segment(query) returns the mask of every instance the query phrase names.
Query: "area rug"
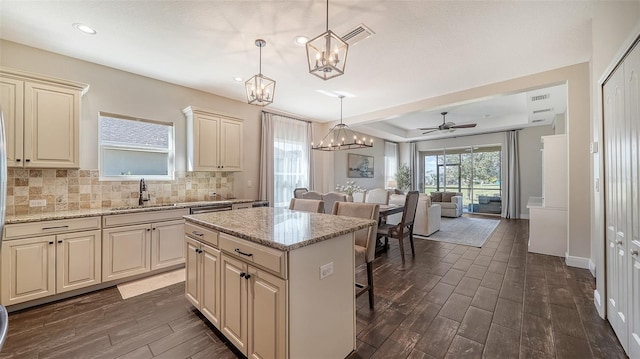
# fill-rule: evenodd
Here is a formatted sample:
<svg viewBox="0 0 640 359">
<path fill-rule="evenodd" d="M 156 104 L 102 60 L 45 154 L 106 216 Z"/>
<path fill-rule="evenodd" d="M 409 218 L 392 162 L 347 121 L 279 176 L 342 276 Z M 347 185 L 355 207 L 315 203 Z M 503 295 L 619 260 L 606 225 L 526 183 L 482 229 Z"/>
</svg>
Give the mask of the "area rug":
<svg viewBox="0 0 640 359">
<path fill-rule="evenodd" d="M 117 285 L 117 287 L 123 299 L 129 298 L 159 289 L 174 284 L 185 281 L 185 269 L 183 268 L 174 271 L 163 273 L 146 278 Z"/>
<path fill-rule="evenodd" d="M 417 237 L 440 241 L 477 247 L 481 247 L 484 243 L 491 235 L 501 221 L 497 219 L 476 218 L 466 217 L 462 217 L 454 218 L 442 217 L 440 230 L 428 236 L 415 236 Z"/>
</svg>

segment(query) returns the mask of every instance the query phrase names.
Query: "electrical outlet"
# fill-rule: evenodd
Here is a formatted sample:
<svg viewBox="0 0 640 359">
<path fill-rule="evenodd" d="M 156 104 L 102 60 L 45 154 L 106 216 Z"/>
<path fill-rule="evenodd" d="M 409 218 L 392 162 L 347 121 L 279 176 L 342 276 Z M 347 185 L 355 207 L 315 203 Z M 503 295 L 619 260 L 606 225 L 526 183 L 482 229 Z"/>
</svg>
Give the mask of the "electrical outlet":
<svg viewBox="0 0 640 359">
<path fill-rule="evenodd" d="M 334 272 L 334 263 L 332 262 L 330 262 L 320 267 L 320 280 L 321 280 L 333 274 Z"/>
<path fill-rule="evenodd" d="M 212 197 L 216 196 L 218 194 L 214 191 L 210 191 L 212 192 L 209 192 L 209 196 Z"/>
<path fill-rule="evenodd" d="M 30 200 L 29 203 L 29 207 L 43 207 L 47 205 L 46 199 L 42 199 L 40 200 Z"/>
</svg>

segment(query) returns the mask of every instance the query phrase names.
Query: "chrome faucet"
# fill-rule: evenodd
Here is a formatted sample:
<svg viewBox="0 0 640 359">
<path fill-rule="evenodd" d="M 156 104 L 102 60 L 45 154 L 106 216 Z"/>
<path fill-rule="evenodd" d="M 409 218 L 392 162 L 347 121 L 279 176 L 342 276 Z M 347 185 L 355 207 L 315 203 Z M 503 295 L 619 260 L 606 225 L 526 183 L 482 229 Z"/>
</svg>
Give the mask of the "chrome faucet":
<svg viewBox="0 0 640 359">
<path fill-rule="evenodd" d="M 140 181 L 139 197 L 139 201 L 138 205 L 142 206 L 145 202 L 150 200 L 145 181 L 143 178 Z"/>
</svg>

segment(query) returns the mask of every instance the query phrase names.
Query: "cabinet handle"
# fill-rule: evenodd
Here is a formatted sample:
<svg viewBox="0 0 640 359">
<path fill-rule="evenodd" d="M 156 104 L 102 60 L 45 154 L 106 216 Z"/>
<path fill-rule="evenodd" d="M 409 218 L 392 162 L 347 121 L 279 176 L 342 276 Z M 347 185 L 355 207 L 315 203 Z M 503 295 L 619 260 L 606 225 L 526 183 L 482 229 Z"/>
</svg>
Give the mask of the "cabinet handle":
<svg viewBox="0 0 640 359">
<path fill-rule="evenodd" d="M 252 276 L 250 274 L 246 274 L 245 279 L 249 280 L 248 279 Z"/>
<path fill-rule="evenodd" d="M 63 241 L 62 240 L 58 240 L 58 243 L 63 243 Z"/>
<path fill-rule="evenodd" d="M 203 237 L 204 235 L 203 233 L 199 233 L 195 231 L 192 231 L 192 234 L 200 237 Z"/>
<path fill-rule="evenodd" d="M 64 225 L 62 226 L 47 227 L 43 227 L 42 229 L 43 231 L 50 230 L 65 229 L 69 228 L 69 225 Z"/>
<path fill-rule="evenodd" d="M 637 256 L 638 254 L 638 250 L 632 249 L 630 249 L 629 252 L 632 256 Z"/>
<path fill-rule="evenodd" d="M 624 242 L 621 240 L 616 240 L 616 244 L 619 245 L 620 245 Z"/>
<path fill-rule="evenodd" d="M 55 243 L 52 241 L 49 242 L 50 246 L 51 245 Z"/>
<path fill-rule="evenodd" d="M 245 277 L 247 274 L 245 272 L 241 272 L 240 275 L 240 277 Z"/>
<path fill-rule="evenodd" d="M 148 228 L 145 230 L 150 231 L 150 229 Z"/>
<path fill-rule="evenodd" d="M 25 159 L 25 162 L 30 162 L 30 159 Z"/>
<path fill-rule="evenodd" d="M 235 251 L 236 253 L 246 256 L 250 257 L 254 255 L 251 253 L 247 253 L 243 252 L 238 248 L 236 248 Z"/>
<path fill-rule="evenodd" d="M 16 162 L 21 162 L 21 159 L 16 159 Z"/>
</svg>

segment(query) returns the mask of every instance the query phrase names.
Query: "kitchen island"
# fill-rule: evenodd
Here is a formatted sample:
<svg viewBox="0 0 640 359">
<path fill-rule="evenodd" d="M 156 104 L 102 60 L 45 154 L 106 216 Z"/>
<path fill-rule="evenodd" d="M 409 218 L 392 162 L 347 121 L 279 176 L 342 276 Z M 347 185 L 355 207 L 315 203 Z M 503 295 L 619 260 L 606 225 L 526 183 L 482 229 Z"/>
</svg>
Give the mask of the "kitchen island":
<svg viewBox="0 0 640 359">
<path fill-rule="evenodd" d="M 344 358 L 354 350 L 356 344 L 354 254 L 354 232 L 376 225 L 376 221 L 265 207 L 229 212 L 220 212 L 185 216 L 186 264 L 186 296 L 215 327 L 241 352 L 249 358 Z"/>
</svg>

